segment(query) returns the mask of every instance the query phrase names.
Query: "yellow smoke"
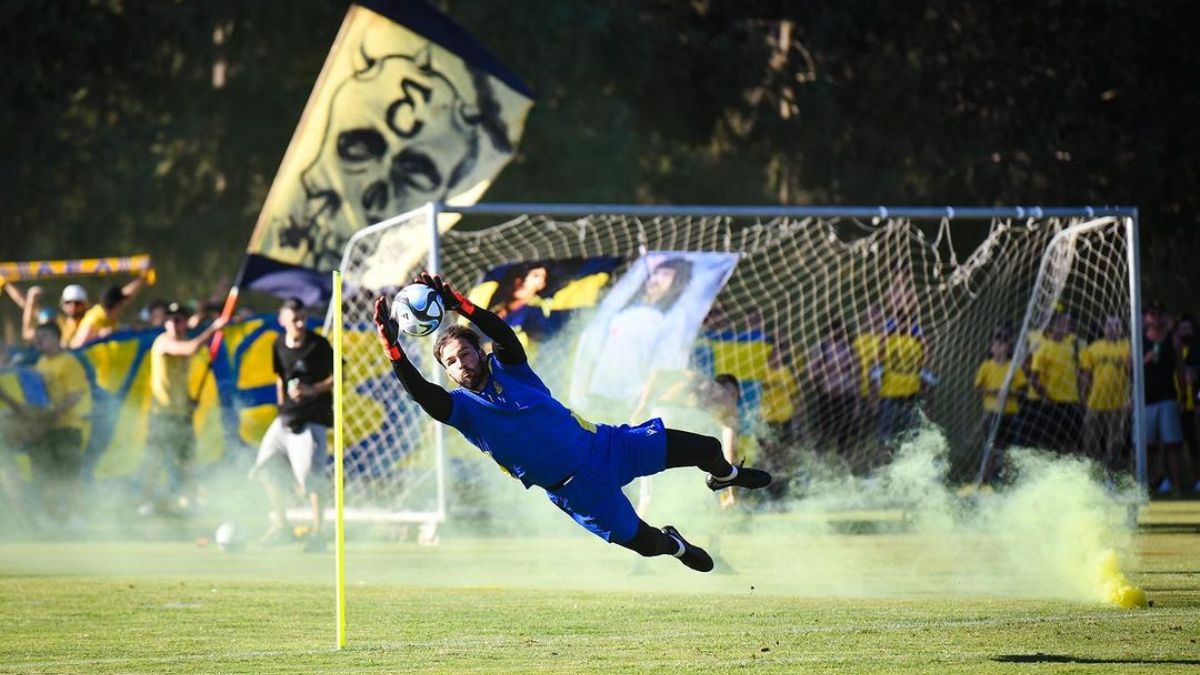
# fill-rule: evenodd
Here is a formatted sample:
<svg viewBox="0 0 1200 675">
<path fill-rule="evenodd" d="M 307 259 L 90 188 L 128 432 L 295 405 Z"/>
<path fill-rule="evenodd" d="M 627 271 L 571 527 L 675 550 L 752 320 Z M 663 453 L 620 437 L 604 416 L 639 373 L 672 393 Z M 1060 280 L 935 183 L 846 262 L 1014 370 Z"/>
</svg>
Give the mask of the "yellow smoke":
<svg viewBox="0 0 1200 675">
<path fill-rule="evenodd" d="M 1027 450 L 1012 453 L 1011 462 L 1019 477 L 1008 491 L 999 495 L 985 515 L 990 527 L 1006 534 L 1011 551 L 1030 574 L 1040 572 L 1043 578 L 1062 584 L 1065 595 L 1082 599 L 1106 602 L 1123 607 L 1138 607 L 1147 605 L 1144 593 L 1130 584 L 1122 572 L 1122 561 L 1132 565 L 1132 529 L 1129 522 L 1130 497 L 1121 498 L 1097 479 L 1090 463 L 1085 460 Z"/>
<path fill-rule="evenodd" d="M 1122 572 L 1120 568 L 1116 551 L 1110 549 L 1102 552 L 1096 562 L 1094 574 L 1094 583 L 1099 590 L 1102 600 L 1125 609 L 1142 608 L 1147 607 L 1147 599 L 1143 590 L 1131 585 Z"/>
<path fill-rule="evenodd" d="M 926 428 L 900 448 L 889 465 L 871 477 L 861 478 L 827 466 L 810 466 L 807 478 L 788 510 L 805 518 L 790 522 L 789 530 L 804 529 L 812 542 L 801 550 L 779 552 L 792 574 L 819 577 L 824 592 L 842 595 L 880 595 L 939 592 L 1102 602 L 1129 608 L 1147 606 L 1145 595 L 1124 576 L 1136 566 L 1130 512 L 1138 502 L 1136 485 L 1107 488 L 1092 462 L 1034 450 L 1012 450 L 1007 457 L 1014 480 L 993 493 L 961 498 L 946 481 L 949 447 L 939 429 Z M 904 518 L 895 536 L 839 537 L 836 515 L 852 510 L 901 509 Z"/>
</svg>

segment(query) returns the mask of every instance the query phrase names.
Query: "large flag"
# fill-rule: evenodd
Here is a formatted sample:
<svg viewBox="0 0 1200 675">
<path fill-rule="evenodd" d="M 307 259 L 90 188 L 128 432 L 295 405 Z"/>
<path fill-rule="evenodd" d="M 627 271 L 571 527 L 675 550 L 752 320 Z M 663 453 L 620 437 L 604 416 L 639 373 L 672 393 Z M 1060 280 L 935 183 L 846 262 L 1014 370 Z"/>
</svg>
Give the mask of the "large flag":
<svg viewBox="0 0 1200 675">
<path fill-rule="evenodd" d="M 460 27 L 421 0 L 356 0 L 349 10 L 316 83 L 257 222 L 240 285 L 281 295 L 295 295 L 309 303 L 329 299 L 329 271 L 339 266 L 345 244 L 356 230 L 438 199 L 458 205 L 474 204 L 513 154 L 532 103 L 532 92 Z"/>
</svg>

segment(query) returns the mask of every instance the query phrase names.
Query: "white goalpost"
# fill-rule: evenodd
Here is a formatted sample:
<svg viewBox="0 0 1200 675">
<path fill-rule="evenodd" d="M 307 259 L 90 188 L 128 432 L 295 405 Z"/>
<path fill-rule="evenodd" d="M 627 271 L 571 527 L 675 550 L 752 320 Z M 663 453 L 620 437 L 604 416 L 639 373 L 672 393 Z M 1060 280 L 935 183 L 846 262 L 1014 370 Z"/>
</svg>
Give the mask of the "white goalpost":
<svg viewBox="0 0 1200 675">
<path fill-rule="evenodd" d="M 896 360 L 890 336 L 906 335 L 918 344 L 921 387 L 920 414 L 943 430 L 950 445 L 951 478 L 969 483 L 977 475 L 998 432 L 983 423 L 973 380 L 997 328 L 1005 325 L 1016 336 L 1013 359 L 999 398 L 1017 397 L 1012 378 L 1057 316 L 1069 315 L 1073 339 L 1082 349 L 1100 336 L 1105 321 L 1118 316 L 1135 365 L 1141 356 L 1137 209 L 1108 207 L 1011 208 L 907 207 L 734 207 L 524 204 L 483 204 L 467 207 L 432 204 L 359 231 L 347 244 L 343 258 L 343 349 L 346 519 L 426 525 L 427 539 L 447 517 L 471 511 L 468 486 L 491 478 L 495 471 L 479 453 L 427 417 L 403 392 L 378 348 L 371 318 L 375 296 L 393 293 L 424 269 L 439 272 L 466 293 L 499 266 L 525 262 L 609 258 L 616 261 L 609 285 L 646 251 L 739 253 L 737 265 L 699 333 L 688 368 L 703 375 L 734 374 L 742 388 L 742 435 L 760 440 L 763 454 L 787 429 L 780 469 L 786 475 L 792 452 L 811 451 L 834 456 L 852 471 L 867 471 L 885 460 L 877 421 L 889 386 L 876 371 Z M 813 364 L 839 324 L 856 347 L 863 396 L 851 416 L 835 419 L 822 401 Z M 571 345 L 536 353 L 533 367 L 565 402 Z M 1141 370 L 1132 368 L 1130 441 L 1138 481 L 1146 482 L 1145 450 L 1137 427 L 1142 406 Z M 431 353 L 432 340 L 403 338 L 405 351 L 427 378 L 446 383 Z M 588 309 L 576 307 L 569 324 L 577 328 L 588 320 Z M 830 429 L 855 428 L 832 446 Z M 580 331 L 566 329 L 556 339 L 569 340 Z M 546 311 L 555 311 L 554 298 L 546 298 Z"/>
</svg>

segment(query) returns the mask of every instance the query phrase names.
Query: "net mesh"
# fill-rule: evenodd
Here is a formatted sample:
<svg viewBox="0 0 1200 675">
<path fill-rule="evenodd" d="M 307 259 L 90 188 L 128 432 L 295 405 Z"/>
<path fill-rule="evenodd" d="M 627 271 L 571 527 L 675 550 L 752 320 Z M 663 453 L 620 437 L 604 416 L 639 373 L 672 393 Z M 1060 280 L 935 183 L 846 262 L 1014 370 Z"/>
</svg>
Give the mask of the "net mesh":
<svg viewBox="0 0 1200 675">
<path fill-rule="evenodd" d="M 706 251 L 739 253 L 737 268 L 717 297 L 695 343 L 689 368 L 706 377 L 728 372 L 740 380 L 740 431 L 753 461 L 783 477 L 796 477 L 803 457 L 815 455 L 863 473 L 884 462 L 902 434 L 924 417 L 943 429 L 951 448 L 951 476 L 967 481 L 985 466 L 985 450 L 1031 439 L 1047 446 L 1049 438 L 1074 452 L 1086 452 L 1087 391 L 1078 392 L 1073 414 L 1050 414 L 1025 400 L 1024 374 L 1039 367 L 1041 388 L 1065 386 L 1059 379 L 1078 377 L 1087 347 L 1102 336 L 1105 319 L 1115 315 L 1122 338 L 1128 335 L 1129 299 L 1125 229 L 1118 219 L 1034 219 L 979 221 L 820 218 L 638 217 L 600 214 L 566 221 L 530 213 L 501 223 L 476 217 L 441 235 L 441 274 L 465 291 L 501 264 L 611 256 L 620 259 L 613 280 L 646 251 Z M 426 265 L 427 217 L 423 211 L 352 241 L 344 258 L 347 504 L 394 513 L 435 513 L 440 503 L 433 424 L 400 390 L 374 340 L 371 316 L 375 296 L 393 292 Z M 984 384 L 1005 402 L 1011 399 L 1034 434 L 991 422 L 984 413 L 976 378 L 998 330 L 1011 333 L 1013 367 L 1001 369 L 1000 383 Z M 488 461 L 451 432 L 445 434 L 449 509 L 467 508 L 459 488 L 496 473 Z M 538 347 L 532 366 L 565 402 L 576 331 L 563 330 L 556 345 Z M 1069 316 L 1067 365 L 1049 359 L 1046 337 L 1059 314 Z M 405 340 L 404 348 L 422 373 L 434 374 L 430 340 Z M 1123 388 L 1122 419 L 1127 418 L 1128 384 L 1106 375 L 1083 385 Z M 573 314 L 572 324 L 587 323 L 587 312 Z"/>
</svg>

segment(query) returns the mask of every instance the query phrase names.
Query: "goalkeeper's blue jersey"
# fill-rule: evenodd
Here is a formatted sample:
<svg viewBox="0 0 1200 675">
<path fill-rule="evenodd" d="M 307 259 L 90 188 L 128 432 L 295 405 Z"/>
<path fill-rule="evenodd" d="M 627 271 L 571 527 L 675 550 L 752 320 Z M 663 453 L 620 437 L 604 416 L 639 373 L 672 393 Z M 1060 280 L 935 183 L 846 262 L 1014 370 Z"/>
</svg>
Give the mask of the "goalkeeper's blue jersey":
<svg viewBox="0 0 1200 675">
<path fill-rule="evenodd" d="M 461 387 L 451 391 L 452 409 L 447 424 L 457 429 L 466 439 L 489 455 L 509 474 L 522 481 L 526 488 L 535 485 L 545 488 L 553 486 L 574 473 L 584 462 L 593 443 L 607 443 L 611 428 L 606 425 L 594 425 L 576 416 L 556 399 L 527 363 L 507 366 L 490 354 L 489 359 L 491 374 L 482 391 L 476 392 Z"/>
</svg>

